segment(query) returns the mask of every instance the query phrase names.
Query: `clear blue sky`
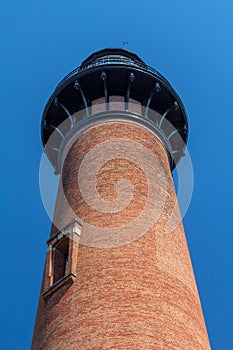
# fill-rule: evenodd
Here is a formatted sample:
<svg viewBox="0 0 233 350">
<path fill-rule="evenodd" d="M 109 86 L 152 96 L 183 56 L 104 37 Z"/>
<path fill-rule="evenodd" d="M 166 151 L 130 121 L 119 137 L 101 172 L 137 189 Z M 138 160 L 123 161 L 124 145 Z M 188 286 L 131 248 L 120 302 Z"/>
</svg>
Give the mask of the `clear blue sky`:
<svg viewBox="0 0 233 350">
<path fill-rule="evenodd" d="M 145 62 L 164 74 L 182 98 L 188 113 L 190 126 L 189 149 L 192 158 L 195 180 L 193 198 L 184 222 L 192 259 L 208 330 L 213 350 L 230 350 L 233 345 L 232 321 L 233 311 L 232 249 L 233 245 L 232 227 L 233 195 L 232 137 L 233 85 L 233 5 L 232 1 L 203 0 L 189 1 L 185 0 L 105 1 L 54 0 L 46 1 L 9 1 L 3 0 L 0 5 L 1 61 L 1 208 L 0 212 L 1 226 L 1 254 L 0 327 L 1 331 L 0 348 L 4 350 L 29 350 L 39 294 L 50 221 L 41 202 L 38 179 L 39 165 L 42 149 L 40 137 L 40 123 L 43 107 L 58 82 L 93 51 L 107 47 L 121 47 L 124 40 L 129 41 L 128 49 L 138 54 Z"/>
</svg>

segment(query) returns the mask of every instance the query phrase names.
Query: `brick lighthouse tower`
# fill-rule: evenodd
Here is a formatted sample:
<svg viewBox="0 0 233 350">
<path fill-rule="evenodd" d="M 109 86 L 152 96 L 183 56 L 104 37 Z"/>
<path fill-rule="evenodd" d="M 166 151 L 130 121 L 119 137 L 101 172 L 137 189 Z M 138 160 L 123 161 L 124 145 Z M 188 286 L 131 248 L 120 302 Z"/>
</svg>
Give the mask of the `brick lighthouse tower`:
<svg viewBox="0 0 233 350">
<path fill-rule="evenodd" d="M 206 350 L 210 348 L 196 285 L 177 202 L 171 173 L 185 152 L 188 133 L 188 122 L 182 102 L 167 80 L 155 70 L 149 67 L 136 55 L 123 49 L 104 49 L 89 56 L 80 67 L 71 72 L 57 87 L 48 102 L 42 118 L 42 139 L 46 154 L 60 180 L 50 237 L 47 242 L 46 260 L 31 350 L 103 350 L 107 349 L 124 350 Z"/>
</svg>

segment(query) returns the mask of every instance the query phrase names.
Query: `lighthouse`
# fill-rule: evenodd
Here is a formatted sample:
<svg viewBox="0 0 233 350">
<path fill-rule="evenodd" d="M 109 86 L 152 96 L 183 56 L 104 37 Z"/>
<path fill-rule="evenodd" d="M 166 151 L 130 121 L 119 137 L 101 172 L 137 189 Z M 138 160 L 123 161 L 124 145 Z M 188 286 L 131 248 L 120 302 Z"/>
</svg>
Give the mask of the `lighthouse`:
<svg viewBox="0 0 233 350">
<path fill-rule="evenodd" d="M 169 82 L 157 71 L 149 66 L 135 54 L 124 49 L 110 48 L 93 53 L 59 83 L 46 105 L 42 118 L 41 133 L 45 153 L 54 169 L 55 176 L 60 177 L 51 230 L 46 244 L 47 249 L 39 302 L 32 341 L 31 350 L 103 350 L 107 349 L 124 350 L 176 350 L 209 350 L 210 346 L 178 205 L 172 177 L 172 172 L 185 153 L 188 136 L 188 120 L 182 101 Z"/>
</svg>

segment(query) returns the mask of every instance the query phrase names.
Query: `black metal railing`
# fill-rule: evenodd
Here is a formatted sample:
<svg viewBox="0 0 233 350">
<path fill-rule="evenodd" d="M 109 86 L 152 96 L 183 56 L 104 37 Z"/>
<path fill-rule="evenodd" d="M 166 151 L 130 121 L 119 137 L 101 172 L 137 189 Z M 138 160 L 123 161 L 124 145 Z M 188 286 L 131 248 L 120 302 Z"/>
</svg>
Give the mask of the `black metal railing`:
<svg viewBox="0 0 233 350">
<path fill-rule="evenodd" d="M 131 58 L 120 57 L 122 58 L 102 58 L 95 60 L 91 63 L 76 68 L 72 71 L 63 79 L 62 79 L 58 85 L 58 87 L 60 86 L 69 79 L 73 76 L 84 71 L 90 70 L 97 67 L 109 65 L 121 65 L 133 67 L 138 68 L 143 71 L 148 72 L 157 77 L 161 80 L 166 84 L 170 85 L 170 84 L 163 75 L 161 75 L 158 71 L 151 67 L 139 61 L 130 59 Z"/>
</svg>

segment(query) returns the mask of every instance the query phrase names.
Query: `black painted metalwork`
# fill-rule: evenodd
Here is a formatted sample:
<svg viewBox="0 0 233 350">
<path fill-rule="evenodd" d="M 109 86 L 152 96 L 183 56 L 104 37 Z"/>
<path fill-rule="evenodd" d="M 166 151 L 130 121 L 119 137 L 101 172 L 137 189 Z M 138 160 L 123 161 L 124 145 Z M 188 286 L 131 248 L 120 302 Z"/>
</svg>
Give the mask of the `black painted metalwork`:
<svg viewBox="0 0 233 350">
<path fill-rule="evenodd" d="M 148 112 L 152 98 L 154 95 L 156 91 L 157 93 L 161 91 L 161 88 L 158 82 L 156 82 L 155 85 L 151 91 L 150 95 L 147 102 L 144 115 L 147 117 L 148 116 Z"/>
<path fill-rule="evenodd" d="M 106 106 L 106 110 L 109 110 L 109 98 L 107 86 L 107 77 L 106 72 L 102 71 L 101 74 L 101 79 L 103 80 L 104 86 L 104 93 Z"/>
<path fill-rule="evenodd" d="M 74 87 L 75 90 L 79 90 L 80 94 L 81 94 L 82 98 L 84 104 L 87 117 L 89 116 L 89 110 L 87 100 L 83 91 L 78 80 L 75 80 Z"/>
<path fill-rule="evenodd" d="M 173 158 L 171 168 L 173 169 L 180 159 L 184 154 L 188 136 L 188 123 L 186 113 L 182 102 L 177 94 L 168 81 L 156 70 L 148 66 L 135 54 L 123 49 L 105 49 L 94 53 L 87 58 L 82 64 L 67 75 L 58 85 L 49 100 L 44 110 L 41 127 L 42 139 L 47 156 L 57 172 L 59 152 L 58 153 L 60 139 L 56 138 L 56 144 L 48 147 L 46 145 L 54 131 L 64 139 L 69 130 L 76 127 L 77 118 L 75 116 L 79 111 L 84 110 L 84 118 L 92 118 L 90 108 L 94 100 L 104 97 L 106 104 L 106 112 L 109 109 L 109 96 L 120 96 L 125 98 L 125 110 L 128 111 L 130 98 L 135 100 L 144 107 L 140 118 L 147 119 L 161 129 L 163 133 L 171 144 L 171 154 Z M 64 127 L 59 127 L 66 119 L 70 121 L 69 126 Z M 156 118 L 154 118 L 151 111 L 156 111 Z M 173 131 L 168 125 L 172 125 Z M 183 141 L 179 142 L 178 138 Z"/>
<path fill-rule="evenodd" d="M 72 128 L 74 126 L 74 122 L 72 117 L 69 111 L 68 110 L 63 104 L 59 103 L 59 105 L 66 113 L 70 121 L 71 125 Z"/>
<path fill-rule="evenodd" d="M 173 105 L 166 110 L 164 114 L 163 114 L 158 126 L 161 127 L 162 125 L 162 124 L 170 112 L 171 112 L 176 109 L 176 107 L 175 102 Z"/>
<path fill-rule="evenodd" d="M 128 80 L 128 85 L 125 98 L 125 110 L 128 111 L 128 109 L 130 94 L 131 86 L 135 79 L 134 73 L 130 72 Z"/>
<path fill-rule="evenodd" d="M 59 128 L 51 124 L 50 126 L 51 126 L 53 130 L 54 130 L 60 135 L 63 140 L 65 136 L 64 134 L 63 134 Z"/>
</svg>

